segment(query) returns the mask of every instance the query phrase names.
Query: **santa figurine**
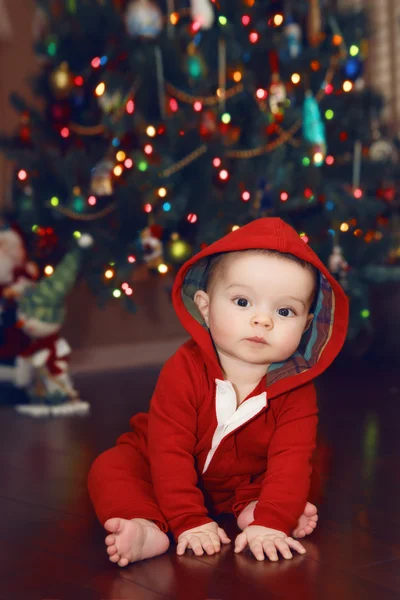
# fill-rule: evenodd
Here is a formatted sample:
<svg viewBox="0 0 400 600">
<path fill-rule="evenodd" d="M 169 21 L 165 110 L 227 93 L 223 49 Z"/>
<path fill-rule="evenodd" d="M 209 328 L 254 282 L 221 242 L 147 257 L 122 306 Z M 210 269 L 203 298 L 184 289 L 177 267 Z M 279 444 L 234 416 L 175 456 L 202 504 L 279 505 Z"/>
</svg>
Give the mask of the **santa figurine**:
<svg viewBox="0 0 400 600">
<path fill-rule="evenodd" d="M 70 377 L 68 365 L 71 349 L 67 341 L 59 333 L 65 317 L 65 297 L 74 286 L 79 266 L 81 251 L 76 248 L 65 256 L 55 269 L 52 275 L 43 279 L 32 288 L 26 290 L 19 299 L 17 313 L 19 327 L 30 338 L 30 344 L 21 354 L 21 358 L 29 364 L 33 370 L 33 379 L 28 391 L 31 403 L 17 406 L 16 409 L 19 413 L 33 417 L 83 415 L 88 413 L 90 409 L 89 403 L 81 400 Z M 90 236 L 82 235 L 79 242 L 83 248 Z"/>
<path fill-rule="evenodd" d="M 16 325 L 16 301 L 23 291 L 34 285 L 38 274 L 38 270 L 35 264 L 27 260 L 27 255 L 23 237 L 16 227 L 12 227 L 0 220 L 0 404 L 17 404 L 28 400 L 24 390 L 31 380 L 31 370 L 28 364 L 20 358 L 20 354 L 26 349 L 30 342 L 29 338 Z"/>
<path fill-rule="evenodd" d="M 28 261 L 25 245 L 22 236 L 15 227 L 11 227 L 0 223 L 0 298 L 12 299 L 17 297 L 28 287 L 33 285 L 38 276 L 38 269 L 35 263 Z"/>
</svg>

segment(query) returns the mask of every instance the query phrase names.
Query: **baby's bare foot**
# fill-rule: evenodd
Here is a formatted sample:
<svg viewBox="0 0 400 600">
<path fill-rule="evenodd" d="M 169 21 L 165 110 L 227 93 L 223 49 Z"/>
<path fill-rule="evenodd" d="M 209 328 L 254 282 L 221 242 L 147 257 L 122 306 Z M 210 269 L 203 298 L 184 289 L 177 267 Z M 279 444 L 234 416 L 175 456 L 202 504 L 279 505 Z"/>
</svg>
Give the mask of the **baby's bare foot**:
<svg viewBox="0 0 400 600">
<path fill-rule="evenodd" d="M 110 534 L 105 538 L 105 542 L 110 561 L 122 567 L 126 566 L 131 563 L 156 556 L 162 554 L 167 551 L 169 544 L 168 536 L 159 529 L 156 524 L 145 519 L 137 518 L 130 520 L 119 518 L 112 518 L 105 522 L 104 527 Z"/>
<path fill-rule="evenodd" d="M 299 518 L 297 526 L 293 532 L 292 531 L 292 536 L 296 538 L 301 538 L 312 533 L 317 526 L 318 517 L 317 512 L 316 506 L 308 502 L 307 503 L 304 512 Z"/>
</svg>

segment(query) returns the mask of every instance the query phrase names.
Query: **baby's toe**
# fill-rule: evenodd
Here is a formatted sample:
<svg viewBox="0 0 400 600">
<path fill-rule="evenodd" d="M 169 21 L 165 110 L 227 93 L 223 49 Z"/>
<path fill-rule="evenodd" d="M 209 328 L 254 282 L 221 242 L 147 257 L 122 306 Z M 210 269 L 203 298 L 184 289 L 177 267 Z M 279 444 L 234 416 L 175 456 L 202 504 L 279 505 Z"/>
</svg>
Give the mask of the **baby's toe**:
<svg viewBox="0 0 400 600">
<path fill-rule="evenodd" d="M 120 567 L 124 567 L 128 565 L 129 564 L 129 560 L 126 558 L 121 558 L 118 563 L 118 564 Z"/>
<path fill-rule="evenodd" d="M 117 547 L 114 545 L 107 547 L 107 552 L 109 556 L 111 556 L 117 553 Z"/>
<path fill-rule="evenodd" d="M 110 535 L 105 538 L 105 544 L 108 546 L 115 544 L 116 539 L 114 535 Z"/>
<path fill-rule="evenodd" d="M 317 526 L 317 522 L 313 521 L 312 521 L 308 523 L 308 526 L 312 528 L 314 530 Z"/>
<path fill-rule="evenodd" d="M 296 530 L 294 533 L 294 537 L 299 538 L 305 537 L 306 533 L 303 527 L 302 529 Z"/>
<path fill-rule="evenodd" d="M 306 535 L 308 535 L 312 533 L 314 529 L 308 525 L 304 528 L 304 530 Z"/>
<path fill-rule="evenodd" d="M 113 555 L 109 557 L 109 560 L 114 563 L 117 563 L 120 559 L 121 558 L 119 554 L 113 554 Z"/>
</svg>

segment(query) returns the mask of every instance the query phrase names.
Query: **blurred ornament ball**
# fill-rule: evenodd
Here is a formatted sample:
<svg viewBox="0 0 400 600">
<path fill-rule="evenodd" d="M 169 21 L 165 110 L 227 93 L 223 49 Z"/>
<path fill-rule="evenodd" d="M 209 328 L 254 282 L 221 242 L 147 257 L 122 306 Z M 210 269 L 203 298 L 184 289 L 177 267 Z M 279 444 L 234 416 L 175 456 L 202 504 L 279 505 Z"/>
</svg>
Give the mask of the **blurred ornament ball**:
<svg viewBox="0 0 400 600">
<path fill-rule="evenodd" d="M 113 194 L 112 170 L 115 165 L 110 160 L 104 159 L 97 164 L 92 170 L 91 181 L 90 189 L 91 193 L 97 196 L 108 196 Z"/>
<path fill-rule="evenodd" d="M 67 62 L 63 62 L 56 67 L 50 76 L 50 82 L 51 88 L 54 94 L 58 98 L 63 98 L 68 97 L 73 86 L 73 78 L 71 73 Z"/>
<path fill-rule="evenodd" d="M 178 263 L 185 262 L 192 254 L 192 249 L 191 245 L 187 242 L 179 238 L 175 239 L 172 239 L 168 246 L 168 251 L 171 261 Z"/>
<path fill-rule="evenodd" d="M 163 25 L 163 16 L 158 6 L 154 3 L 148 0 L 133 0 L 128 4 L 125 16 L 126 27 L 128 32 L 131 36 L 138 36 L 146 38 L 154 38 L 161 32 Z"/>
</svg>

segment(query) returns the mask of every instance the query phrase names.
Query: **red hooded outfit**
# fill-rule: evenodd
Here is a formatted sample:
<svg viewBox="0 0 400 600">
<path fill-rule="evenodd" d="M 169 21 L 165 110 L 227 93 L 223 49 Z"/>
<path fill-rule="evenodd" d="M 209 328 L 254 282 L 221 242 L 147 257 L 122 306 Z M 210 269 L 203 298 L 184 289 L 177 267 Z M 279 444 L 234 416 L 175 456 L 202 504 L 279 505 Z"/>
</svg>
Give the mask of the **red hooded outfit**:
<svg viewBox="0 0 400 600">
<path fill-rule="evenodd" d="M 290 534 L 303 511 L 308 497 L 311 471 L 310 461 L 316 443 L 317 405 L 313 379 L 324 371 L 338 354 L 345 340 L 348 318 L 348 302 L 345 293 L 316 255 L 291 227 L 278 218 L 262 218 L 238 229 L 208 247 L 185 263 L 177 275 L 173 290 L 173 303 L 180 320 L 191 337 L 163 366 L 147 413 L 136 414 L 131 420 L 132 431 L 121 436 L 114 447 L 97 458 L 89 474 L 89 490 L 97 515 L 102 523 L 113 516 L 129 519 L 139 517 L 154 520 L 163 532 L 171 531 L 176 539 L 184 531 L 214 520 L 213 516 L 223 513 L 232 513 L 237 517 L 249 502 L 257 500 L 252 525 L 261 525 Z M 285 362 L 271 364 L 266 375 L 238 408 L 235 392 L 231 383 L 225 380 L 210 334 L 193 300 L 195 292 L 202 287 L 210 255 L 217 253 L 252 249 L 270 249 L 292 254 L 314 265 L 320 274 L 312 324 L 303 335 L 297 351 Z"/>
</svg>

